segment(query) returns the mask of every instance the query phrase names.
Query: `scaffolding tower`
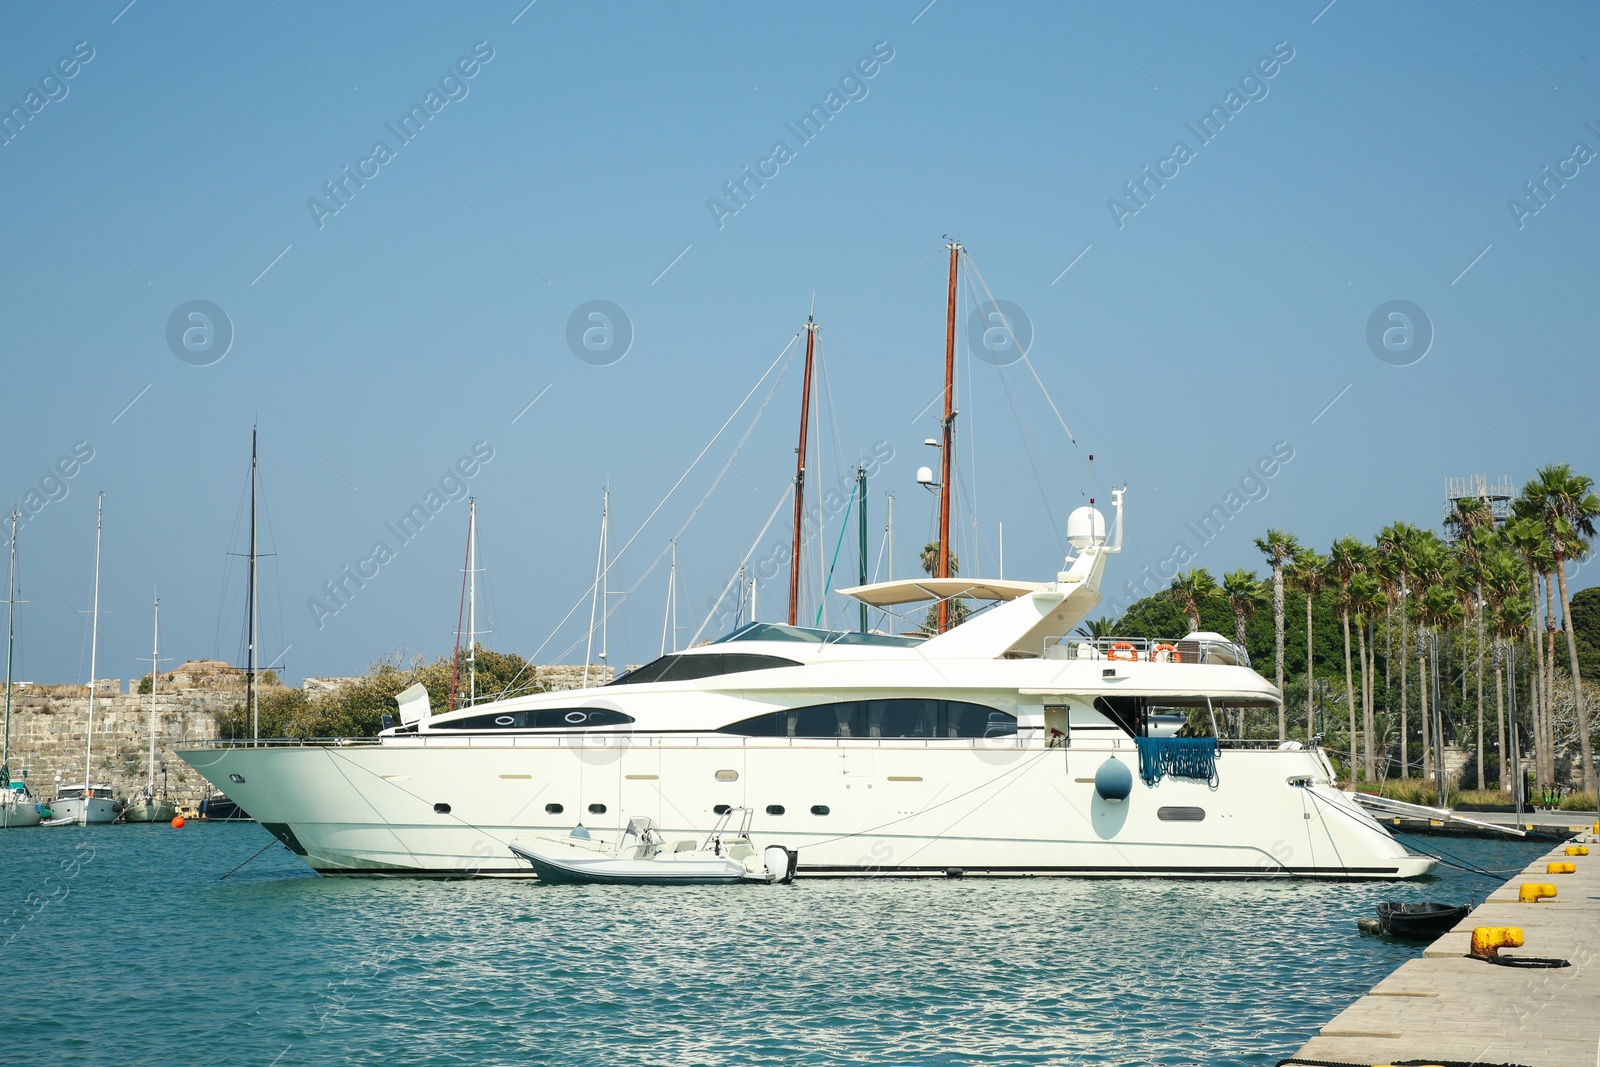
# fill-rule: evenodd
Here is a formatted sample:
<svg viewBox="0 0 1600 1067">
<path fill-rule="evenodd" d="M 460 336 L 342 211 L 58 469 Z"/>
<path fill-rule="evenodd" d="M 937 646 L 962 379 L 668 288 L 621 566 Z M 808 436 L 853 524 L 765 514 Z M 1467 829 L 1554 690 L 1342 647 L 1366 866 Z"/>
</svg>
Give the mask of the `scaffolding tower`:
<svg viewBox="0 0 1600 1067">
<path fill-rule="evenodd" d="M 1513 485 L 1509 476 L 1502 476 L 1492 482 L 1486 475 L 1477 474 L 1461 478 L 1447 478 L 1443 511 L 1444 523 L 1453 538 L 1459 532 L 1451 529 L 1450 519 L 1460 500 L 1480 500 L 1487 506 L 1497 525 L 1511 517 L 1511 503 L 1514 496 Z"/>
</svg>

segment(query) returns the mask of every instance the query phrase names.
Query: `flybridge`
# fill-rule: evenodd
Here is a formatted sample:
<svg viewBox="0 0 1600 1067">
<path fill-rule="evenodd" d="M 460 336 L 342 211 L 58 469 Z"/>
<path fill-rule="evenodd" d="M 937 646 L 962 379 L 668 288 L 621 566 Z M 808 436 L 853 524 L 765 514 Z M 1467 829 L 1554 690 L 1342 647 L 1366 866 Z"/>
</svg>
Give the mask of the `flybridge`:
<svg viewBox="0 0 1600 1067">
<path fill-rule="evenodd" d="M 954 577 L 898 580 L 839 590 L 876 608 L 931 600 L 945 605 L 954 597 L 968 597 L 999 602 L 997 606 L 921 643 L 922 655 L 956 658 L 999 658 L 1011 654 L 1034 654 L 1049 640 L 1066 636 L 1088 616 L 1102 600 L 1099 590 L 1108 556 L 1122 551 L 1123 489 L 1112 489 L 1112 501 L 1116 512 L 1114 544 L 1107 541 L 1105 517 L 1093 506 L 1081 507 L 1068 516 L 1068 541 L 1078 553 L 1052 584 Z"/>
</svg>

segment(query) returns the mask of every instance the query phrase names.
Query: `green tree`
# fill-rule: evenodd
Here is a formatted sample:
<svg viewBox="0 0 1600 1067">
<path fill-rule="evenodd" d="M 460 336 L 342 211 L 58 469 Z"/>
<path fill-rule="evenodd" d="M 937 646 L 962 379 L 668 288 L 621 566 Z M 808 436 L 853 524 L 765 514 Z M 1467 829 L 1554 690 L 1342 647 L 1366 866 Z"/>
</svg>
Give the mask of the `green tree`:
<svg viewBox="0 0 1600 1067">
<path fill-rule="evenodd" d="M 1285 572 L 1289 585 L 1304 595 L 1306 600 L 1306 629 L 1307 739 L 1314 735 L 1312 690 L 1312 680 L 1314 676 L 1313 607 L 1324 582 L 1328 559 L 1308 546 L 1297 553 Z"/>
<path fill-rule="evenodd" d="M 1278 689 L 1281 695 L 1285 685 L 1284 668 L 1285 621 L 1283 574 L 1284 566 L 1301 548 L 1299 542 L 1291 535 L 1279 529 L 1269 528 L 1265 537 L 1255 539 L 1254 544 L 1266 557 L 1272 569 L 1272 594 L 1275 642 L 1275 676 Z M 1280 742 L 1286 739 L 1286 713 L 1280 699 L 1278 713 Z"/>
<path fill-rule="evenodd" d="M 1172 599 L 1186 618 L 1191 633 L 1200 631 L 1200 612 L 1202 604 L 1220 599 L 1224 596 L 1205 567 L 1189 570 L 1174 577 L 1169 588 Z"/>
<path fill-rule="evenodd" d="M 1536 477 L 1523 489 L 1523 496 L 1533 504 L 1545 528 L 1554 562 L 1553 569 L 1558 581 L 1574 691 L 1581 756 L 1581 770 L 1574 778 L 1579 787 L 1593 786 L 1593 751 L 1590 737 L 1588 711 L 1583 697 L 1581 673 L 1564 564 L 1567 555 L 1587 555 L 1588 543 L 1596 534 L 1595 520 L 1600 517 L 1600 497 L 1593 492 L 1593 478 L 1573 473 L 1569 464 L 1557 464 L 1537 469 Z"/>
</svg>

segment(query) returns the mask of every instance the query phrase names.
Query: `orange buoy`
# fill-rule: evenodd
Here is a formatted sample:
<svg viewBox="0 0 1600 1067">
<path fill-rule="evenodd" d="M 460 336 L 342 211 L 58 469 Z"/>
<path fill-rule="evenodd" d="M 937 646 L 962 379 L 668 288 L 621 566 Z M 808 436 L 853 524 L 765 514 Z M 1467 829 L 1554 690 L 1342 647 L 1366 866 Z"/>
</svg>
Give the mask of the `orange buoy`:
<svg viewBox="0 0 1600 1067">
<path fill-rule="evenodd" d="M 176 815 L 171 821 L 171 827 L 175 829 L 181 828 L 186 825 L 186 819 L 181 815 Z"/>
</svg>

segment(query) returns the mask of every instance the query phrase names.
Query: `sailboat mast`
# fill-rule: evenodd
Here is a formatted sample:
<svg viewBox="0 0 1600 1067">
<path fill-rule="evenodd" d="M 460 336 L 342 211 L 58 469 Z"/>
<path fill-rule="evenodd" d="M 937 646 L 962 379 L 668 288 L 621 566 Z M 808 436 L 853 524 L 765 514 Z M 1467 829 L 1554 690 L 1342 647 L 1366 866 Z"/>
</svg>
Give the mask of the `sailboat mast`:
<svg viewBox="0 0 1600 1067">
<path fill-rule="evenodd" d="M 15 624 L 16 548 L 16 537 L 19 517 L 18 510 L 14 508 L 11 517 L 9 554 L 8 605 L 8 626 L 4 736 L 3 754 L 0 758 L 0 788 L 9 789 L 11 782 L 9 758 L 10 724 L 11 718 Z"/>
<path fill-rule="evenodd" d="M 667 654 L 668 634 L 672 635 L 672 650 L 676 653 L 676 583 L 677 569 L 676 538 L 670 542 L 670 562 L 667 589 L 667 603 L 664 614 L 663 630 L 661 646 L 661 655 Z"/>
<path fill-rule="evenodd" d="M 601 538 L 601 557 L 603 565 L 601 572 L 601 647 L 599 655 L 604 668 L 608 655 L 609 595 L 608 581 L 609 575 L 609 484 L 604 492 Z"/>
<path fill-rule="evenodd" d="M 253 742 L 259 740 L 259 716 L 256 677 L 258 623 L 257 522 L 257 429 L 252 427 L 250 532 L 248 566 L 247 619 L 247 665 L 246 669 L 247 703 L 251 718 Z"/>
<path fill-rule="evenodd" d="M 468 653 L 469 683 L 468 706 L 475 704 L 475 662 L 476 640 L 475 610 L 476 596 L 475 589 L 476 569 L 476 525 L 475 498 L 469 498 L 469 548 L 468 552 L 469 588 L 468 628 L 469 649 Z"/>
<path fill-rule="evenodd" d="M 95 699 L 96 691 L 97 649 L 103 497 L 103 492 L 98 495 L 95 552 L 94 587 L 91 620 L 91 644 L 90 685 L 88 711 L 88 728 L 86 732 L 86 746 L 83 802 L 81 820 L 87 825 L 92 791 L 90 787 Z"/>
<path fill-rule="evenodd" d="M 147 768 L 147 797 L 154 797 L 154 773 L 156 757 L 156 738 L 157 722 L 156 703 L 159 657 L 159 597 L 154 601 L 154 631 L 151 661 L 152 665 L 150 699 L 149 756 Z"/>
<path fill-rule="evenodd" d="M 796 625 L 801 565 L 801 545 L 804 508 L 803 504 L 809 409 L 814 360 L 814 344 L 817 325 L 811 316 L 805 325 L 807 334 L 796 475 L 788 622 L 790 626 Z"/>
<path fill-rule="evenodd" d="M 954 423 L 956 412 L 954 404 L 955 339 L 958 257 L 963 245 L 953 241 L 946 246 L 950 252 L 948 291 L 943 430 L 941 457 L 938 578 L 950 578 L 950 527 L 951 473 Z M 945 597 L 938 602 L 937 627 L 941 634 L 949 627 L 949 600 Z"/>
<path fill-rule="evenodd" d="M 859 466 L 857 472 L 858 544 L 858 563 L 859 585 L 866 585 L 868 581 L 867 558 L 867 478 L 865 466 Z M 866 602 L 862 601 L 859 606 L 859 630 L 863 633 L 868 632 L 868 608 Z"/>
</svg>

